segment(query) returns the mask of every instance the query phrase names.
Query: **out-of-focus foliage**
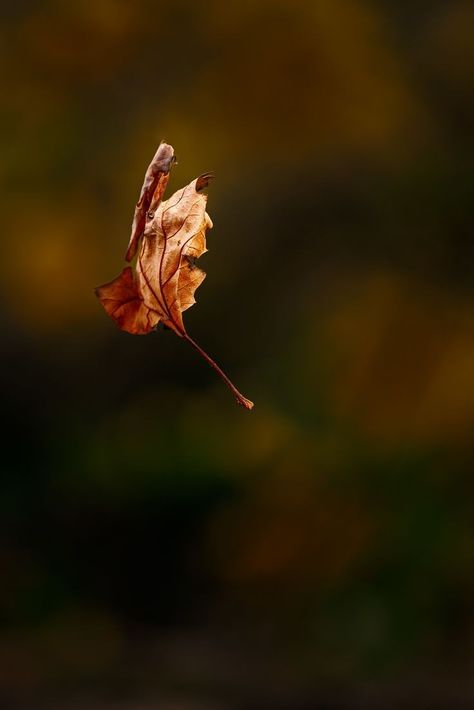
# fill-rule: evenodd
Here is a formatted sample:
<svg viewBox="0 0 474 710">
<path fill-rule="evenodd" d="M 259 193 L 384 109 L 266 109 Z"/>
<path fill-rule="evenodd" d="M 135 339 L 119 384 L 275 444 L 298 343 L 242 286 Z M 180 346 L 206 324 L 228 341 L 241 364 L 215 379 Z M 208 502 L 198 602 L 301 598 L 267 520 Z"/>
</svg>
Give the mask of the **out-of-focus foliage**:
<svg viewBox="0 0 474 710">
<path fill-rule="evenodd" d="M 402 3 L 370 0 L 220 2 L 93 0 L 18 0 L 4 8 L 1 45 L 2 314 L 3 468 L 1 490 L 0 697 L 5 707 L 106 708 L 115 700 L 122 707 L 325 707 L 468 707 L 472 698 L 474 569 L 472 559 L 474 378 L 474 330 L 472 276 L 473 81 L 472 4 L 466 1 Z M 255 411 L 245 416 L 192 351 L 168 332 L 141 340 L 118 332 L 97 305 L 92 288 L 118 273 L 143 172 L 161 138 L 171 142 L 182 159 L 172 175 L 170 191 L 208 169 L 218 176 L 209 190 L 214 226 L 203 265 L 209 276 L 186 323 L 256 401 Z"/>
</svg>

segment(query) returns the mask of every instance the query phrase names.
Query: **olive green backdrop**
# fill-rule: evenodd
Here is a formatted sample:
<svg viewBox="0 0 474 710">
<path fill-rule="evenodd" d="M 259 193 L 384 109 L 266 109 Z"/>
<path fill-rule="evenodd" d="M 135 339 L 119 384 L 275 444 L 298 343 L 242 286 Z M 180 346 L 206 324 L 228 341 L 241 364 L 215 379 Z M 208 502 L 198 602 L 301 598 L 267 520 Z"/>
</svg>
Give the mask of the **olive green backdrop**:
<svg viewBox="0 0 474 710">
<path fill-rule="evenodd" d="M 0 154 L 2 226 L 1 287 L 2 471 L 0 497 L 0 700 L 3 707 L 66 710 L 178 708 L 452 708 L 473 706 L 474 620 L 473 500 L 474 344 L 472 217 L 473 7 L 470 2 L 334 0 L 168 2 L 104 0 L 17 0 L 2 9 Z M 94 299 L 93 288 L 119 273 L 144 172 L 161 138 L 174 145 L 178 158 L 169 193 L 208 169 L 216 173 L 207 204 L 214 223 L 201 264 L 208 275 L 185 319 L 191 335 L 212 354 L 256 406 L 251 414 L 237 407 L 213 371 L 170 331 L 135 338 L 119 331 Z"/>
</svg>

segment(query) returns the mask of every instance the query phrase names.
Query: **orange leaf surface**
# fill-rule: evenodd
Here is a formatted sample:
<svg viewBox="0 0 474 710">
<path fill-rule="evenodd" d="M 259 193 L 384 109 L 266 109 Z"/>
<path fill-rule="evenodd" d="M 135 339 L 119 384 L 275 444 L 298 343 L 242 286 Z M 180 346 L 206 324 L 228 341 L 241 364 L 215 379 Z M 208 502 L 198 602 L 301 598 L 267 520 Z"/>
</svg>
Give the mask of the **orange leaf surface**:
<svg viewBox="0 0 474 710">
<path fill-rule="evenodd" d="M 240 393 L 221 369 L 187 333 L 183 322 L 182 313 L 195 303 L 194 293 L 207 275 L 194 263 L 206 250 L 206 230 L 212 227 L 212 222 L 206 211 L 207 195 L 202 192 L 212 176 L 208 173 L 204 174 L 173 194 L 168 200 L 162 201 L 171 168 L 175 162 L 174 150 L 169 144 L 161 143 L 146 173 L 139 201 L 136 206 L 130 240 L 125 259 L 130 262 L 138 253 L 135 267 L 127 266 L 116 279 L 96 289 L 96 293 L 105 310 L 121 329 L 133 334 L 146 334 L 155 329 L 160 321 L 190 343 L 217 372 L 234 394 L 239 404 L 249 410 L 254 404 Z"/>
</svg>

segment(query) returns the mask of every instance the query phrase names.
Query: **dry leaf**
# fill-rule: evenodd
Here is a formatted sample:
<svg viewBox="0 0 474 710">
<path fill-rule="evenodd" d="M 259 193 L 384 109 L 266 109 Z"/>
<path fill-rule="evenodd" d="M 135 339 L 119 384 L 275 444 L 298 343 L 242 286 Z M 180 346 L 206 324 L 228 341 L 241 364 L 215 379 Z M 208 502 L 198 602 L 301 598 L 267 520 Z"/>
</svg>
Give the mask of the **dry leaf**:
<svg viewBox="0 0 474 710">
<path fill-rule="evenodd" d="M 163 142 L 159 147 L 146 173 L 139 201 L 136 206 L 130 240 L 125 259 L 130 262 L 138 253 L 135 267 L 127 266 L 116 279 L 96 289 L 96 293 L 105 310 L 116 322 L 121 329 L 133 334 L 146 334 L 155 329 L 160 321 L 190 343 L 216 371 L 231 390 L 240 404 L 250 410 L 254 404 L 242 395 L 218 366 L 187 333 L 183 322 L 182 313 L 195 303 L 194 293 L 205 277 L 205 273 L 194 263 L 206 250 L 206 230 L 212 227 L 212 222 L 206 211 L 207 195 L 202 192 L 212 177 L 209 173 L 202 175 L 164 201 L 162 199 L 175 158 L 173 148 Z"/>
</svg>

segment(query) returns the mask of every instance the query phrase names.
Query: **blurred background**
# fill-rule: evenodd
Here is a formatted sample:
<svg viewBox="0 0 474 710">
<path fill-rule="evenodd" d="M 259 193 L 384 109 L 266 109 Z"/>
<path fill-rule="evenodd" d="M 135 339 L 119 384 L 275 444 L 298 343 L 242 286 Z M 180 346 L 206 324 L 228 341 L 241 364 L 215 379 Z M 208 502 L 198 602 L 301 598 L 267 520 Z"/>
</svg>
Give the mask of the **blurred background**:
<svg viewBox="0 0 474 710">
<path fill-rule="evenodd" d="M 2 257 L 1 261 L 3 434 L 0 503 L 0 705 L 9 710 L 213 710 L 229 708 L 474 708 L 474 476 L 474 341 L 472 217 L 474 6 L 468 1 L 273 0 L 231 1 L 18 0 L 2 6 L 1 99 Z M 237 406 L 221 381 L 188 345 L 166 330 L 141 338 L 120 332 L 95 300 L 93 289 L 119 273 L 144 172 L 161 138 L 174 145 L 178 158 L 167 194 L 209 169 L 216 173 L 207 204 L 214 223 L 201 265 L 209 274 L 185 320 L 190 334 L 218 361 L 256 408 L 250 414 Z"/>
</svg>

